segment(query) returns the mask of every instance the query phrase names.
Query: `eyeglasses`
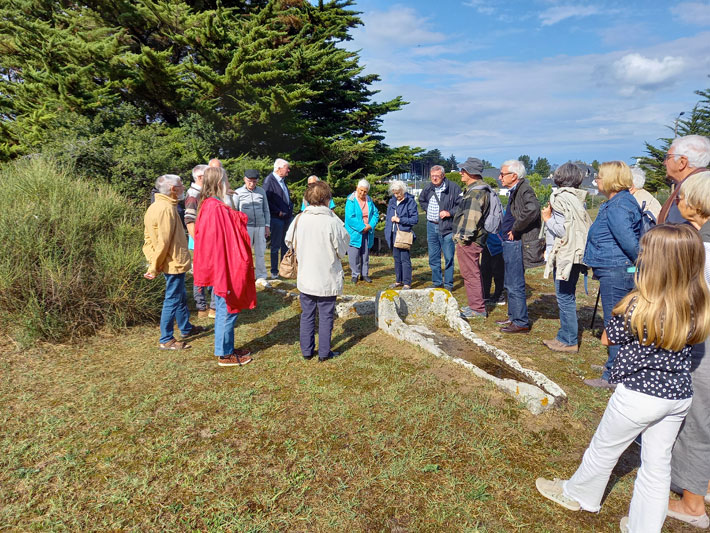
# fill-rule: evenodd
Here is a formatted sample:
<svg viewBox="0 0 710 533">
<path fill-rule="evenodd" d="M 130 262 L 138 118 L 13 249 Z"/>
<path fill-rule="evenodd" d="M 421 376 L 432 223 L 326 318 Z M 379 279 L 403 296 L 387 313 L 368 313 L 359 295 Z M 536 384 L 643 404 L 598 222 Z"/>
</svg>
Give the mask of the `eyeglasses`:
<svg viewBox="0 0 710 533">
<path fill-rule="evenodd" d="M 502 172 L 498 175 L 502 177 L 503 176 L 514 174 L 516 173 L 514 172 L 508 172 L 504 173 Z"/>
<path fill-rule="evenodd" d="M 673 158 L 674 160 L 678 157 L 683 157 L 683 155 L 679 154 L 670 153 L 666 153 L 664 157 L 664 162 L 668 161 L 668 159 Z"/>
</svg>

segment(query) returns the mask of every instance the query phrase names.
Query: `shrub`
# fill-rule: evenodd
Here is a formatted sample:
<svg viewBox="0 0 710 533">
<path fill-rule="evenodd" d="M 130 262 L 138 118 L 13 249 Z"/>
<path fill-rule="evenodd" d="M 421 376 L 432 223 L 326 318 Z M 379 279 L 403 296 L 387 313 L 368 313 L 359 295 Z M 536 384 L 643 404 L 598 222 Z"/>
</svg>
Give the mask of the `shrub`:
<svg viewBox="0 0 710 533">
<path fill-rule="evenodd" d="M 94 332 L 100 327 L 121 328 L 159 315 L 163 289 L 161 283 L 144 281 L 145 262 L 142 252 L 142 214 L 140 209 L 107 186 L 75 179 L 71 168 L 61 167 L 51 159 L 38 156 L 0 166 L 0 241 L 3 245 L 3 253 L 0 257 L 0 319 L 10 335 L 24 346 L 38 340 L 63 341 Z"/>
</svg>

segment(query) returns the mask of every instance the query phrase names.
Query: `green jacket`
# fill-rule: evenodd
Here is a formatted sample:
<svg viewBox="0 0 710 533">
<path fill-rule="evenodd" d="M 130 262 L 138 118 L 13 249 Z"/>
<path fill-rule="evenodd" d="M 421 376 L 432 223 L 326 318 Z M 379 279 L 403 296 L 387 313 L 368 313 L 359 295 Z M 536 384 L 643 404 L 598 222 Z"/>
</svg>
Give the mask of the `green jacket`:
<svg viewBox="0 0 710 533">
<path fill-rule="evenodd" d="M 484 246 L 486 242 L 487 233 L 484 227 L 484 222 L 489 210 L 489 194 L 487 189 L 483 187 L 483 182 L 476 181 L 466 187 L 462 193 L 458 207 L 453 219 L 453 239 L 455 243 L 467 246 L 475 242 L 480 246 Z"/>
</svg>

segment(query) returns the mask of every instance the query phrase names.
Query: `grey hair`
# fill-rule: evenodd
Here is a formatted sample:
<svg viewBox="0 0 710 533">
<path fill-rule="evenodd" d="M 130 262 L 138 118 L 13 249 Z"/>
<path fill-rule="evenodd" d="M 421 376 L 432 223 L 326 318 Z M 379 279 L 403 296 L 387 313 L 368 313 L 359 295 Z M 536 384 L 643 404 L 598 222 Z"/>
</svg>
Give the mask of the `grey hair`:
<svg viewBox="0 0 710 533">
<path fill-rule="evenodd" d="M 393 195 L 395 191 L 402 191 L 406 193 L 407 188 L 405 183 L 401 180 L 394 180 L 390 182 L 389 188 L 389 192 Z"/>
<path fill-rule="evenodd" d="M 368 181 L 364 179 L 362 179 L 358 181 L 356 189 L 357 188 L 363 187 L 366 188 L 369 192 L 370 186 L 370 185 Z"/>
<path fill-rule="evenodd" d="M 280 158 L 277 158 L 274 163 L 273 170 L 275 172 L 281 168 L 288 165 L 290 166 L 290 163 L 284 159 Z"/>
<path fill-rule="evenodd" d="M 155 188 L 159 190 L 159 194 L 170 195 L 172 186 L 179 186 L 182 182 L 180 176 L 171 174 L 166 174 L 161 176 L 156 180 L 155 184 Z"/>
<path fill-rule="evenodd" d="M 630 170 L 631 170 L 633 185 L 635 189 L 641 189 L 644 187 L 646 179 L 646 175 L 643 169 L 637 166 L 633 166 Z"/>
<path fill-rule="evenodd" d="M 526 169 L 524 165 L 521 161 L 517 160 L 509 160 L 502 163 L 501 168 L 507 166 L 510 172 L 512 172 L 516 174 L 519 180 L 524 178 L 526 175 Z"/>
<path fill-rule="evenodd" d="M 432 172 L 436 172 L 441 174 L 441 175 L 445 176 L 445 169 L 440 165 L 435 165 L 430 168 L 430 173 Z"/>
<path fill-rule="evenodd" d="M 194 180 L 196 180 L 199 175 L 203 175 L 205 170 L 210 167 L 207 166 L 209 165 L 200 164 L 195 166 L 192 170 L 192 175 Z"/>
<path fill-rule="evenodd" d="M 669 149 L 674 147 L 674 156 L 685 156 L 688 160 L 688 165 L 693 168 L 697 168 L 706 167 L 710 161 L 710 139 L 704 136 L 698 135 L 690 135 L 678 138 L 673 141 Z"/>
<path fill-rule="evenodd" d="M 316 182 L 320 181 L 320 180 L 317 175 L 312 175 L 307 178 L 307 184 L 315 183 Z"/>
<path fill-rule="evenodd" d="M 553 182 L 559 187 L 570 187 L 579 188 L 579 186 L 583 180 L 583 176 L 582 171 L 578 165 L 568 162 L 558 167 L 553 174 Z"/>
</svg>

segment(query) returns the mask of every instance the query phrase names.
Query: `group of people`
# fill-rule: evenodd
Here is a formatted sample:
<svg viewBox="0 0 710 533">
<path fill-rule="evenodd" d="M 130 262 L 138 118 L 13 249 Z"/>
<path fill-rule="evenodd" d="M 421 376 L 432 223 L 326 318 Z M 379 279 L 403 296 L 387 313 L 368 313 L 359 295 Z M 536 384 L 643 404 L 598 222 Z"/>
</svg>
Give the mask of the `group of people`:
<svg viewBox="0 0 710 533">
<path fill-rule="evenodd" d="M 547 206 L 542 208 L 519 160 L 503 162 L 498 180 L 509 192 L 505 210 L 498 195 L 483 179 L 483 162 L 472 156 L 459 166 L 463 188 L 446 178 L 443 167 L 432 166 L 429 183 L 417 197 L 426 219 L 426 232 L 432 287 L 453 290 L 455 254 L 468 300 L 460 315 L 468 320 L 487 317 L 486 304 L 499 304 L 507 294 L 507 317 L 497 323 L 503 333 L 529 333 L 531 326 L 527 307 L 525 270 L 545 264 L 544 276 L 553 278 L 561 322 L 556 336 L 542 342 L 554 352 L 578 352 L 579 335 L 575 293 L 579 278 L 590 270 L 599 284 L 608 357 L 601 378 L 585 380 L 587 385 L 615 390 L 576 475 L 567 481 L 538 479 L 538 491 L 569 509 L 598 511 L 607 480 L 622 451 L 638 436 L 642 435 L 642 460 L 628 517 L 621 521 L 621 531 L 659 532 L 667 514 L 703 528 L 710 525 L 704 506 L 710 481 L 710 358 L 703 357 L 710 332 L 710 173 L 710 139 L 694 135 L 675 139 L 668 151 L 664 163 L 675 188 L 663 207 L 643 189 L 644 174 L 617 160 L 600 164 L 595 186 L 606 198 L 593 223 L 586 209 L 581 170 L 572 162 L 559 166 L 552 175 L 556 187 Z M 344 221 L 335 215 L 331 186 L 314 176 L 309 177 L 300 213 L 293 218 L 294 204 L 286 179 L 291 165 L 279 158 L 260 188 L 257 170 L 246 170 L 242 187 L 232 192 L 220 164 L 197 165 L 185 205 L 185 220 L 194 252 L 192 260 L 197 310 L 206 311 L 205 293 L 211 288 L 215 311 L 215 353 L 221 366 L 243 365 L 251 361 L 248 348 L 234 349 L 234 325 L 239 311 L 256 305 L 255 284 L 268 282 L 265 264 L 266 237 L 271 237 L 271 279 L 278 277 L 279 264 L 290 247 L 298 260 L 297 284 L 301 303 L 300 345 L 303 358 L 325 361 L 339 355 L 330 348 L 337 296 L 343 293 L 343 258 L 348 257 L 352 283 L 370 282 L 369 257 L 379 213 L 364 179 L 346 199 Z M 192 263 L 176 206 L 185 193 L 179 176 L 165 175 L 157 179 L 155 201 L 146 213 L 144 251 L 149 263 L 147 278 L 165 274 L 166 292 L 161 321 L 161 349 L 188 349 L 187 339 L 205 330 L 189 323 L 184 278 Z M 416 201 L 402 181 L 392 181 L 385 217 L 385 239 L 392 250 L 395 275 L 390 288 L 405 290 L 412 288 L 411 245 L 419 215 Z M 683 499 L 667 501 L 670 482 Z M 175 319 L 183 339 L 179 341 L 172 336 Z M 314 342 L 318 316 L 318 348 Z M 647 219 L 657 221 L 651 230 Z"/>
</svg>

